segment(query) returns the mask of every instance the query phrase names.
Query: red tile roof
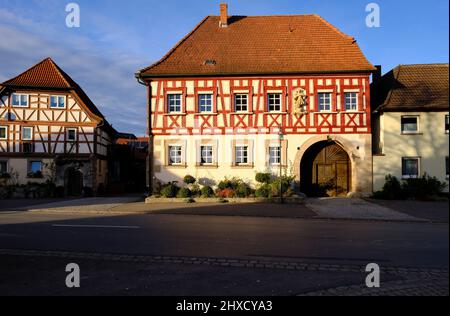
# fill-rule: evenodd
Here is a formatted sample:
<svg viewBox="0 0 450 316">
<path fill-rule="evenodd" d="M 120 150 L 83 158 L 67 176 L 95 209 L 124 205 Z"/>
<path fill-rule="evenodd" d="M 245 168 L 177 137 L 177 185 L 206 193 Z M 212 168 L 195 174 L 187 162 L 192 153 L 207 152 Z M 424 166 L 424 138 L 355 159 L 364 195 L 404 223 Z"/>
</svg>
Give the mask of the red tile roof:
<svg viewBox="0 0 450 316">
<path fill-rule="evenodd" d="M 375 69 L 371 63 L 367 60 L 353 38 L 341 32 L 318 15 L 295 15 L 291 16 L 256 16 L 252 17 L 234 16 L 229 18 L 229 25 L 225 28 L 219 27 L 220 16 L 208 16 L 190 33 L 183 39 L 165 56 L 161 60 L 140 72 L 140 76 L 160 76 L 258 74 L 311 73 L 334 72 L 367 72 Z"/>
<path fill-rule="evenodd" d="M 27 70 L 19 75 L 1 84 L 5 87 L 15 88 L 40 89 L 61 89 L 74 90 L 76 93 L 82 100 L 93 114 L 103 119 L 104 117 L 95 105 L 77 83 L 68 75 L 50 58 L 47 58 Z"/>
<path fill-rule="evenodd" d="M 55 64 L 51 58 L 47 58 L 32 67 L 19 75 L 3 83 L 3 85 L 7 86 L 26 87 L 34 87 L 57 88 L 70 88 L 71 86 L 68 81 L 72 81 L 65 78 L 67 75 Z"/>
<path fill-rule="evenodd" d="M 372 89 L 374 96 L 374 105 L 377 110 L 388 111 L 434 111 L 449 110 L 449 64 L 418 64 L 416 65 L 400 65 L 384 75 L 379 81 L 372 84 Z"/>
</svg>

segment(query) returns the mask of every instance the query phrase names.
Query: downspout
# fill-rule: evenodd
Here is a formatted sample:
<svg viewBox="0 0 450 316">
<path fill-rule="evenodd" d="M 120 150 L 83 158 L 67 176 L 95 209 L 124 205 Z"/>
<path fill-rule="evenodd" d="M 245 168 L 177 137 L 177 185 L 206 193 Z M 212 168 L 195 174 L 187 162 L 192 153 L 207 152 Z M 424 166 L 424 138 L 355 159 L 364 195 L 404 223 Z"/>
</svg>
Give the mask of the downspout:
<svg viewBox="0 0 450 316">
<path fill-rule="evenodd" d="M 153 181 L 154 161 L 153 162 L 154 154 L 154 150 L 153 146 L 154 140 L 154 136 L 152 130 L 152 126 L 151 103 L 151 87 L 149 83 L 142 80 L 140 73 L 136 73 L 136 78 L 139 84 L 143 85 L 147 87 L 147 125 L 148 143 L 147 166 L 146 182 L 147 184 L 147 191 L 146 195 L 150 197 L 153 193 L 153 185 L 154 185 Z"/>
</svg>

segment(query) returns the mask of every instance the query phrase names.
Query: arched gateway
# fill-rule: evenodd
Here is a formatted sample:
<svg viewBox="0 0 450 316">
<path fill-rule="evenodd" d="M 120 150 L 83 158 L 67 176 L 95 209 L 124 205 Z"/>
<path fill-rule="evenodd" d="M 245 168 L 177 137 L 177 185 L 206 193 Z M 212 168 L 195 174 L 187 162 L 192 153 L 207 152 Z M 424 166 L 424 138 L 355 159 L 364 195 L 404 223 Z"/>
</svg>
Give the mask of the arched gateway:
<svg viewBox="0 0 450 316">
<path fill-rule="evenodd" d="M 309 147 L 305 152 L 301 160 L 300 171 L 301 171 L 300 186 L 301 191 L 310 196 L 346 196 L 351 190 L 351 162 L 348 154 L 340 145 L 333 141 L 320 141 Z"/>
</svg>

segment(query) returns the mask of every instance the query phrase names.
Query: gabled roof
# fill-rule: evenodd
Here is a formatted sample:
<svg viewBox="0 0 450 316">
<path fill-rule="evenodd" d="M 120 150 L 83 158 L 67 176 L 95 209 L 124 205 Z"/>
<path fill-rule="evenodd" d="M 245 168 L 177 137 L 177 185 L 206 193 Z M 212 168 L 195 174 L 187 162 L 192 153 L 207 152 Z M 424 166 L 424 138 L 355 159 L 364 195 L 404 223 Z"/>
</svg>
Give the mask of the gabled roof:
<svg viewBox="0 0 450 316">
<path fill-rule="evenodd" d="M 220 16 L 208 16 L 159 61 L 147 68 L 141 70 L 138 75 L 142 77 L 204 75 L 282 74 L 295 73 L 352 72 L 367 72 L 376 70 L 373 66 L 365 57 L 357 44 L 355 39 L 345 34 L 317 15 L 290 15 L 285 16 L 235 16 L 229 17 L 228 27 L 219 27 Z"/>
<path fill-rule="evenodd" d="M 378 82 L 373 83 L 372 90 L 374 93 L 374 105 L 377 111 L 432 111 L 449 110 L 449 64 L 416 64 L 414 65 L 400 65 L 384 75 Z"/>
<path fill-rule="evenodd" d="M 15 77 L 1 84 L 5 87 L 15 88 L 38 89 L 57 89 L 72 90 L 76 92 L 76 93 L 86 105 L 93 114 L 103 119 L 105 118 L 95 105 L 77 83 L 68 75 L 50 58 L 47 58 Z"/>
</svg>

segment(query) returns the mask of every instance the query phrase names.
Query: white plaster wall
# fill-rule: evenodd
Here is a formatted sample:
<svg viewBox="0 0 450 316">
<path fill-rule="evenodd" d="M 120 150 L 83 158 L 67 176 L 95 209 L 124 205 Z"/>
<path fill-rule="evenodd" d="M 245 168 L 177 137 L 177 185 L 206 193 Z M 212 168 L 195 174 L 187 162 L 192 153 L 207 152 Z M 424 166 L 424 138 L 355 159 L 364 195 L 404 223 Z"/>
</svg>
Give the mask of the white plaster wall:
<svg viewBox="0 0 450 316">
<path fill-rule="evenodd" d="M 422 174 L 426 173 L 448 183 L 448 179 L 446 178 L 445 157 L 449 157 L 449 135 L 445 133 L 445 115 L 450 114 L 447 112 L 420 112 L 412 113 L 388 112 L 380 116 L 380 145 L 383 151 L 381 156 L 374 156 L 373 162 L 374 174 L 374 191 L 381 190 L 385 182 L 385 176 L 390 174 L 400 179 L 402 178 L 402 157 L 421 157 L 421 163 L 420 170 Z M 401 117 L 404 115 L 416 115 L 420 117 L 419 130 L 419 134 L 411 135 L 403 135 L 401 132 Z"/>
</svg>

